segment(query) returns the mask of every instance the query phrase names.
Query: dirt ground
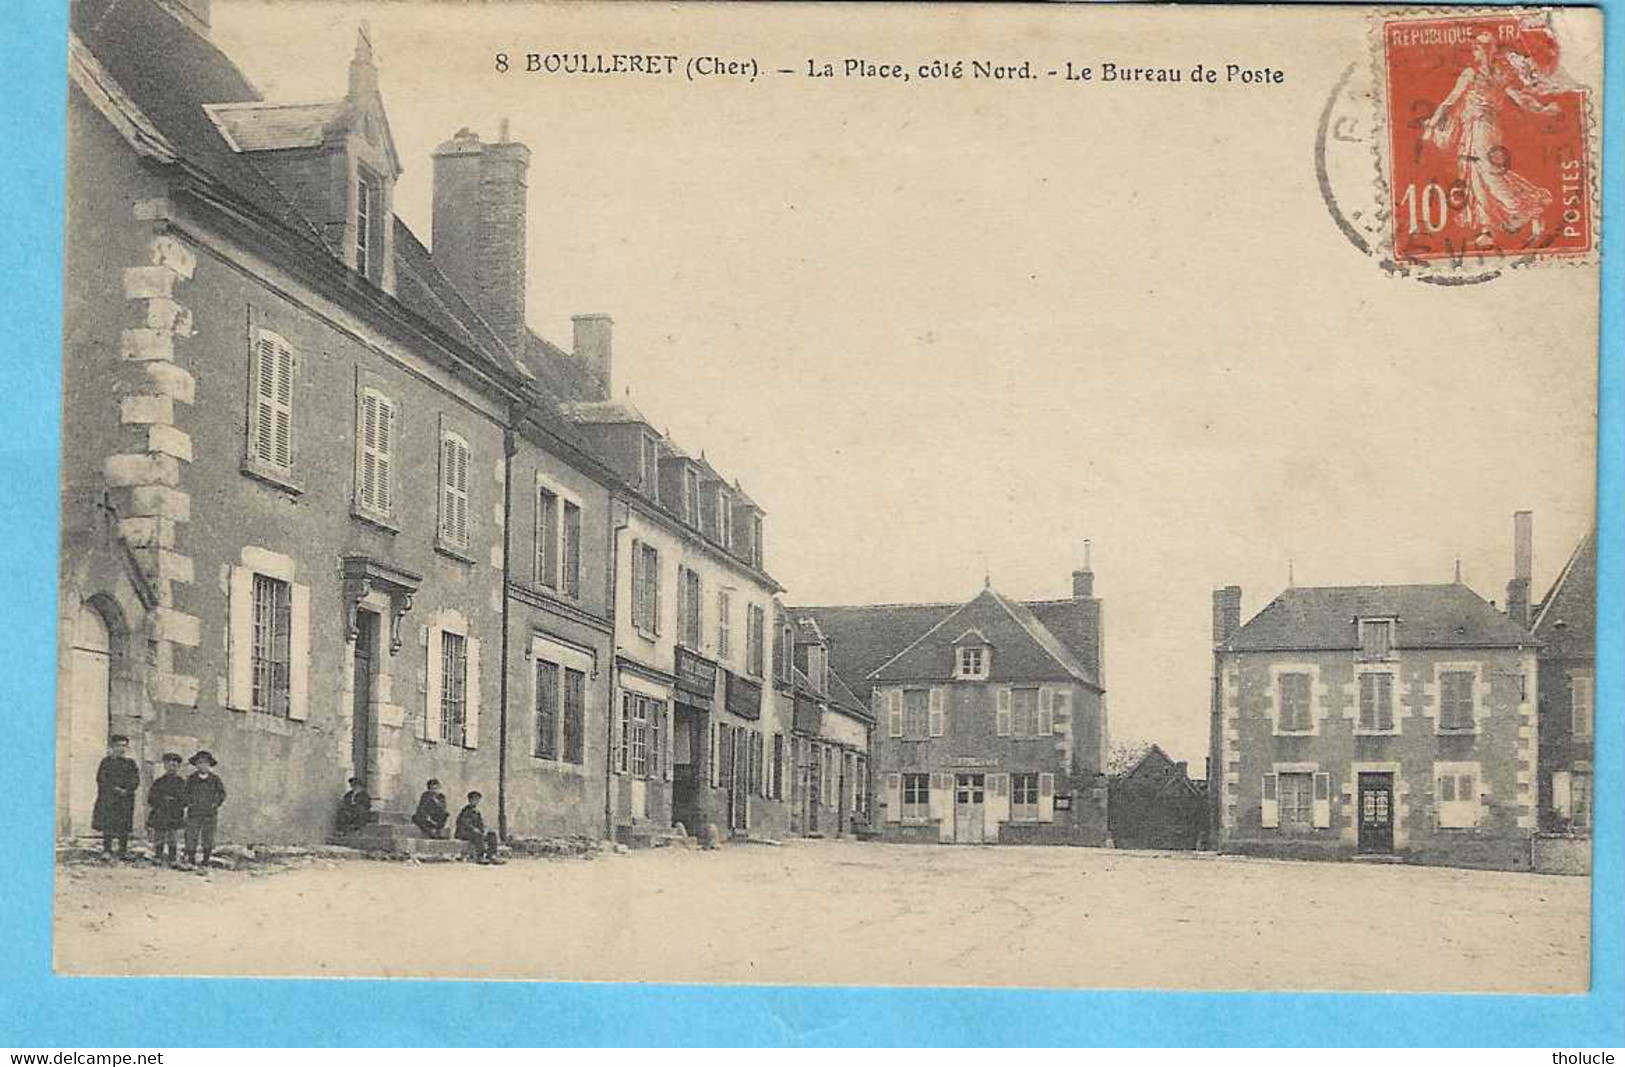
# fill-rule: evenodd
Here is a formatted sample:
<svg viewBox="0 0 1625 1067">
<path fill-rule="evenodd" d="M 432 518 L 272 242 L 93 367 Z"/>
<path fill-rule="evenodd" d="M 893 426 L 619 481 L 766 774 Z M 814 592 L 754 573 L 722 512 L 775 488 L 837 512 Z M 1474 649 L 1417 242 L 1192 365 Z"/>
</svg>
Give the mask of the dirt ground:
<svg viewBox="0 0 1625 1067">
<path fill-rule="evenodd" d="M 781 847 L 742 844 L 711 852 L 670 849 L 566 859 L 515 858 L 504 867 L 327 860 L 280 871 L 217 871 L 202 875 L 138 866 L 61 865 L 55 921 L 57 971 L 70 974 L 432 977 L 788 984 L 965 985 L 1235 989 L 1576 992 L 1588 984 L 1589 879 L 1386 865 L 1281 862 L 1190 854 L 1031 847 L 960 848 L 794 840 Z"/>
</svg>

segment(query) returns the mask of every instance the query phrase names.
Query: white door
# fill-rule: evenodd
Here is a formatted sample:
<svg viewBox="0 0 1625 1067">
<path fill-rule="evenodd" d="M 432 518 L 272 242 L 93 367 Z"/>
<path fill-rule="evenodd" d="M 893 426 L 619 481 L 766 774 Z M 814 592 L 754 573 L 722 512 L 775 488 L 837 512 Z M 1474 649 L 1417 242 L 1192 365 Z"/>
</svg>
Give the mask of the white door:
<svg viewBox="0 0 1625 1067">
<path fill-rule="evenodd" d="M 99 613 L 88 605 L 81 605 L 76 620 L 70 671 L 68 782 L 69 825 L 75 833 L 89 833 L 96 793 L 96 770 L 105 752 L 110 731 L 109 698 L 110 640 L 108 630 Z"/>
<path fill-rule="evenodd" d="M 647 780 L 640 778 L 633 778 L 630 783 L 630 817 L 635 822 L 643 822 L 647 820 Z"/>
</svg>

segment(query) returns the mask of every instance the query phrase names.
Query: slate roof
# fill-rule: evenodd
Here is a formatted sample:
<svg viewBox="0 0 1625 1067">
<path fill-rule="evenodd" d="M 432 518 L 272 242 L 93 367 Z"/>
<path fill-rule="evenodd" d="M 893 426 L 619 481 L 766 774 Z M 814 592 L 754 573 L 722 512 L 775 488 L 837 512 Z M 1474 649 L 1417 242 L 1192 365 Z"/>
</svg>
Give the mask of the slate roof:
<svg viewBox="0 0 1625 1067">
<path fill-rule="evenodd" d="M 648 418 L 628 401 L 573 401 L 562 403 L 561 408 L 568 417 L 579 423 L 592 425 L 640 424 L 653 427 Z"/>
<path fill-rule="evenodd" d="M 1226 647 L 1234 651 L 1291 650 L 1349 650 L 1358 649 L 1357 618 L 1397 618 L 1393 647 L 1438 649 L 1530 646 L 1534 639 L 1464 584 L 1449 584 L 1288 588 L 1236 632 Z"/>
<path fill-rule="evenodd" d="M 1596 533 L 1593 529 L 1580 542 L 1537 610 L 1532 625 L 1534 635 L 1541 643 L 1543 657 L 1565 659 L 1591 659 L 1595 657 L 1597 574 Z"/>
<path fill-rule="evenodd" d="M 967 630 L 977 629 L 994 648 L 990 676 L 993 681 L 1043 680 L 1071 676 L 1098 687 L 1100 679 L 1083 658 L 1088 653 L 1061 640 L 1038 616 L 1033 605 L 1008 600 L 989 587 L 965 604 L 903 604 L 864 606 L 790 607 L 791 614 L 815 618 L 827 641 L 832 665 L 843 677 L 861 679 L 856 695 L 867 694 L 877 681 L 947 678 L 953 643 Z M 1035 602 L 1057 618 L 1066 617 L 1055 602 Z"/>
<path fill-rule="evenodd" d="M 316 147 L 326 143 L 329 137 L 347 127 L 351 118 L 351 108 L 345 100 L 302 104 L 246 103 L 205 105 L 205 111 L 221 130 L 231 147 L 240 152 Z"/>
</svg>

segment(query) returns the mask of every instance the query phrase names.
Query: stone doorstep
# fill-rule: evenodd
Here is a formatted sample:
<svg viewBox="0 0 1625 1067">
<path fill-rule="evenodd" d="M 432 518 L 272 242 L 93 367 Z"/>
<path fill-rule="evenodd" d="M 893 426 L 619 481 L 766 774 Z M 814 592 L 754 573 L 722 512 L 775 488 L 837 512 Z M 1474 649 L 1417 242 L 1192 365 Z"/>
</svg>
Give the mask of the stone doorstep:
<svg viewBox="0 0 1625 1067">
<path fill-rule="evenodd" d="M 670 827 L 662 827 L 648 824 L 617 825 L 615 832 L 615 843 L 631 849 L 644 849 L 664 847 L 675 845 L 692 849 L 695 843 L 691 837 Z"/>
</svg>

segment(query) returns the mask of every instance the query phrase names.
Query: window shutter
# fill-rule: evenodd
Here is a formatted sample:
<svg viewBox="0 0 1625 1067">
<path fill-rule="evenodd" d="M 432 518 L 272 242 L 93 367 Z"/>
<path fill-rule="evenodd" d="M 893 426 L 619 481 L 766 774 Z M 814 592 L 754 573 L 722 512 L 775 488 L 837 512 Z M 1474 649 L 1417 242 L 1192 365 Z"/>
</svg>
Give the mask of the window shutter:
<svg viewBox="0 0 1625 1067">
<path fill-rule="evenodd" d="M 663 780 L 672 781 L 673 735 L 672 723 L 669 718 L 668 705 L 661 703 L 655 717 L 660 724 L 661 764 L 661 775 Z"/>
<path fill-rule="evenodd" d="M 290 344 L 276 333 L 260 330 L 257 335 L 254 353 L 254 406 L 252 410 L 251 452 L 258 460 L 285 469 L 291 468 L 291 416 L 293 353 Z"/>
<path fill-rule="evenodd" d="M 1592 712 L 1593 700 L 1592 677 L 1584 675 L 1573 675 L 1570 680 L 1571 714 L 1571 731 L 1574 737 L 1589 737 L 1592 732 Z"/>
<path fill-rule="evenodd" d="M 657 550 L 648 549 L 647 578 L 650 591 L 650 602 L 651 608 L 650 627 L 657 635 L 660 631 L 661 613 L 661 582 L 659 554 Z"/>
<path fill-rule="evenodd" d="M 230 570 L 228 601 L 229 626 L 228 631 L 229 663 L 228 705 L 232 710 L 248 711 L 252 702 L 253 585 L 254 571 L 243 567 L 235 567 Z"/>
<path fill-rule="evenodd" d="M 930 737 L 938 737 L 943 736 L 945 729 L 945 690 L 941 687 L 934 687 L 929 690 L 928 731 Z"/>
<path fill-rule="evenodd" d="M 377 410 L 376 456 L 375 461 L 377 491 L 376 496 L 378 511 L 389 513 L 392 506 L 392 450 L 394 434 L 394 404 L 386 398 L 378 397 L 376 404 Z"/>
<path fill-rule="evenodd" d="M 901 814 L 901 775 L 897 773 L 887 773 L 886 778 L 886 822 L 900 822 Z"/>
<path fill-rule="evenodd" d="M 466 444 L 456 437 L 448 434 L 442 440 L 441 497 L 441 537 L 446 543 L 466 547 L 469 541 L 468 520 L 468 487 L 467 474 L 469 454 Z"/>
<path fill-rule="evenodd" d="M 1047 688 L 1040 688 L 1038 703 L 1038 723 L 1036 732 L 1038 736 L 1051 736 L 1054 731 L 1054 719 L 1053 708 L 1054 692 Z"/>
<path fill-rule="evenodd" d="M 465 733 L 464 748 L 473 749 L 478 746 L 480 703 L 480 641 L 468 636 L 464 642 L 464 675 Z"/>
<path fill-rule="evenodd" d="M 996 703 L 996 731 L 998 736 L 1011 736 L 1011 708 L 1012 696 L 1010 688 L 1001 688 L 997 690 Z"/>
<path fill-rule="evenodd" d="M 426 740 L 433 742 L 441 739 L 441 700 L 444 681 L 443 676 L 442 630 L 436 626 L 431 626 L 428 631 L 427 650 L 426 687 L 424 726 Z"/>
<path fill-rule="evenodd" d="M 888 736 L 893 737 L 903 737 L 903 729 L 902 692 L 894 689 L 886 691 L 885 696 L 888 712 Z"/>
<path fill-rule="evenodd" d="M 1279 828 L 1278 776 L 1274 774 L 1263 775 L 1261 793 L 1261 827 L 1266 828 Z"/>
<path fill-rule="evenodd" d="M 363 390 L 360 396 L 358 419 L 358 496 L 363 507 L 377 509 L 376 441 L 377 437 L 377 396 L 369 391 Z"/>
<path fill-rule="evenodd" d="M 928 812 L 931 818 L 945 818 L 944 812 L 952 810 L 951 781 L 948 775 L 940 773 L 932 773 L 929 777 Z"/>
<path fill-rule="evenodd" d="M 1462 801 L 1466 802 L 1468 822 L 1468 826 L 1477 826 L 1482 812 L 1482 805 L 1481 798 L 1476 787 L 1475 775 L 1471 774 L 1460 775 L 1458 790 L 1458 796 Z"/>
<path fill-rule="evenodd" d="M 1054 822 L 1054 796 L 1055 774 L 1041 771 L 1038 776 L 1038 822 Z"/>
<path fill-rule="evenodd" d="M 301 584 L 290 584 L 289 710 L 288 718 L 304 722 L 308 716 L 308 691 L 310 640 L 309 621 L 309 587 Z"/>
<path fill-rule="evenodd" d="M 1314 774 L 1313 785 L 1313 827 L 1318 828 L 1330 828 L 1330 813 L 1329 774 L 1323 772 Z"/>
<path fill-rule="evenodd" d="M 1553 772 L 1552 779 L 1552 808 L 1555 813 L 1566 818 L 1571 817 L 1573 813 L 1572 796 L 1572 774 L 1568 771 Z"/>
<path fill-rule="evenodd" d="M 612 705 L 611 714 L 611 727 L 612 763 L 613 773 L 620 775 L 626 774 L 628 770 L 624 731 L 626 709 L 631 697 L 630 693 L 622 691 L 620 700 Z"/>
</svg>

